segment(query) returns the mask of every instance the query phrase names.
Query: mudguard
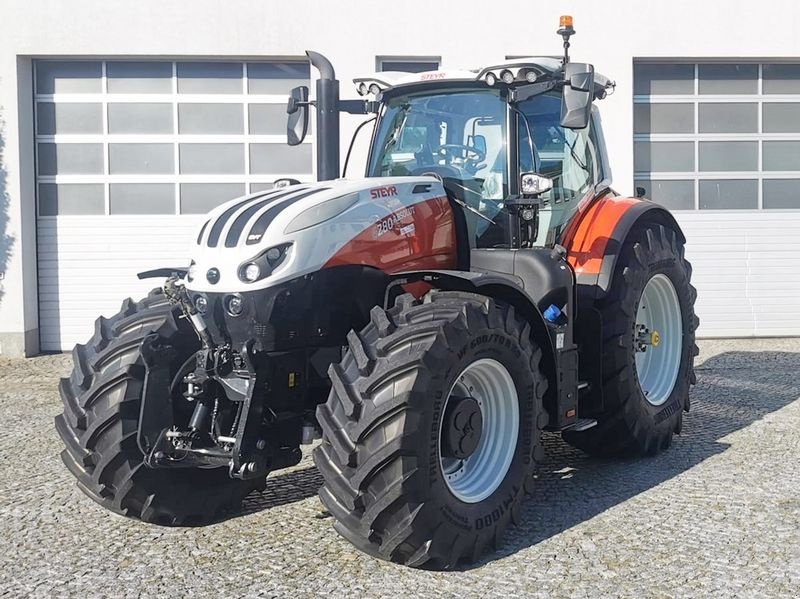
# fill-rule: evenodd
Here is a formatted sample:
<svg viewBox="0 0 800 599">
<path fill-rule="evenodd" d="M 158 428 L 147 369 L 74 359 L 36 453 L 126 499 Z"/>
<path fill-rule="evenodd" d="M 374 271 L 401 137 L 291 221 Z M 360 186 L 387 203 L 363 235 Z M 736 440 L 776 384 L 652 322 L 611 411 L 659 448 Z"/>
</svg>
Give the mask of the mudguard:
<svg viewBox="0 0 800 599">
<path fill-rule="evenodd" d="M 391 287 L 402 286 L 411 292 L 410 286 L 423 284 L 442 290 L 478 293 L 513 305 L 516 312 L 530 323 L 532 337 L 537 340 L 542 352 L 542 368 L 548 379 L 548 388 L 545 399 L 545 407 L 548 412 L 551 425 L 562 420 L 561 410 L 558 404 L 561 388 L 566 389 L 569 385 L 560 383 L 557 355 L 561 350 L 556 349 L 553 336 L 534 298 L 523 289 L 521 282 L 517 277 L 503 273 L 447 270 L 431 270 L 429 271 L 409 271 L 391 275 L 392 282 L 387 290 L 387 305 Z M 548 339 L 550 343 L 541 343 L 542 339 Z"/>
<path fill-rule="evenodd" d="M 577 285 L 592 298 L 601 299 L 610 290 L 617 261 L 623 244 L 629 232 L 637 222 L 644 221 L 662 224 L 674 230 L 681 241 L 685 243 L 685 238 L 677 222 L 670 212 L 661 206 L 648 200 L 632 198 L 621 198 L 610 193 L 595 200 L 577 215 L 563 235 L 562 244 L 567 250 L 567 260 L 574 270 Z"/>
<path fill-rule="evenodd" d="M 607 194 L 594 200 L 576 215 L 562 237 L 562 244 L 567 250 L 567 260 L 575 272 L 577 288 L 578 320 L 575 329 L 575 336 L 579 351 L 580 379 L 590 384 L 580 396 L 579 413 L 586 418 L 604 413 L 602 362 L 595 358 L 603 354 L 603 337 L 601 317 L 595 302 L 605 296 L 611 288 L 618 258 L 625 240 L 636 223 L 645 221 L 662 224 L 675 230 L 681 240 L 686 241 L 682 231 L 672 215 L 664 208 L 648 200 L 618 197 L 609 190 Z"/>
<path fill-rule="evenodd" d="M 423 282 L 437 289 L 478 293 L 507 302 L 514 306 L 515 310 L 528 320 L 535 334 L 541 332 L 548 336 L 546 323 L 534 300 L 522 287 L 517 277 L 501 273 L 489 273 L 470 271 L 442 270 L 431 270 L 427 271 L 408 271 L 391 275 L 393 284 L 406 286 L 415 282 Z"/>
</svg>

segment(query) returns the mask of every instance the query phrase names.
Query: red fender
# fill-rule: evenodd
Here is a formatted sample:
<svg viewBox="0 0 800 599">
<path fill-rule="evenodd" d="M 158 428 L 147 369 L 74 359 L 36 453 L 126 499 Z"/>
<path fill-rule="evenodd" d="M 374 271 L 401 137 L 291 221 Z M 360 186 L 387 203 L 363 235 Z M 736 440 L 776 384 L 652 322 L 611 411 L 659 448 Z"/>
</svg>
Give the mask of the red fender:
<svg viewBox="0 0 800 599">
<path fill-rule="evenodd" d="M 663 207 L 648 200 L 618 197 L 610 193 L 578 207 L 578 211 L 562 235 L 561 243 L 567 250 L 567 260 L 574 270 L 577 284 L 594 286 L 596 291 L 603 295 L 610 288 L 616 262 L 620 250 L 631 228 L 641 219 L 660 223 L 675 230 L 683 241 L 685 240 L 679 226 L 672 215 Z"/>
</svg>

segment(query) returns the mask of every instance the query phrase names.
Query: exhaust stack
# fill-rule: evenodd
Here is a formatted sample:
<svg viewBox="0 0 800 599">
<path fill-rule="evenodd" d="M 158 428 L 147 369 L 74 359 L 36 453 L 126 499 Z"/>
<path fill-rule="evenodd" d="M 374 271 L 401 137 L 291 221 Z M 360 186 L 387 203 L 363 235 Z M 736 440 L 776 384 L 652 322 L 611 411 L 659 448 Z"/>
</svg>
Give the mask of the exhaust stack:
<svg viewBox="0 0 800 599">
<path fill-rule="evenodd" d="M 335 77 L 335 72 L 332 64 L 326 57 L 319 53 L 310 50 L 306 52 L 311 63 L 319 72 L 320 76 L 316 83 L 316 111 L 317 115 L 316 136 L 317 179 L 321 181 L 339 178 L 340 174 L 340 137 L 339 112 L 339 82 Z"/>
</svg>

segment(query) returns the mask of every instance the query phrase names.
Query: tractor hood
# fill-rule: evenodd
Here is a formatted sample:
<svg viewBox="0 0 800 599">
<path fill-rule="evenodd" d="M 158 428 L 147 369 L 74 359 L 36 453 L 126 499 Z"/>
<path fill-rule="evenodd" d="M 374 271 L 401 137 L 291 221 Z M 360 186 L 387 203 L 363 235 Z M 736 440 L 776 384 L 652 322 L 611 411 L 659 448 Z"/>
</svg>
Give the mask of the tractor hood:
<svg viewBox="0 0 800 599">
<path fill-rule="evenodd" d="M 190 250 L 191 260 L 186 286 L 189 290 L 201 292 L 245 292 L 263 289 L 335 264 L 346 245 L 373 246 L 373 252 L 379 252 L 381 247 L 370 242 L 416 235 L 415 212 L 418 205 L 432 201 L 443 202 L 447 198 L 439 179 L 427 177 L 372 178 L 354 181 L 340 180 L 295 185 L 271 191 L 256 193 L 229 201 L 213 210 L 199 231 Z M 380 255 L 374 258 L 380 264 Z"/>
</svg>

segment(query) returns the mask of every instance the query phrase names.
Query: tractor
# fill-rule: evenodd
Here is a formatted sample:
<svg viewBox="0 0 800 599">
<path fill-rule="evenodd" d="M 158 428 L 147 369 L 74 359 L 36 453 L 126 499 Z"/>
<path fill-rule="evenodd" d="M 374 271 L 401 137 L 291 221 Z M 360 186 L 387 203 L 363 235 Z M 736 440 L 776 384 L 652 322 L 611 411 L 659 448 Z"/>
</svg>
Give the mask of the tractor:
<svg viewBox="0 0 800 599">
<path fill-rule="evenodd" d="M 90 341 L 73 349 L 74 369 L 59 385 L 64 410 L 54 423 L 65 445 L 61 456 L 83 492 L 112 512 L 160 525 L 199 525 L 236 510 L 248 493 L 266 488 L 268 473 L 300 463 L 302 444 L 313 445 L 313 459 L 325 483 L 318 494 L 338 533 L 369 555 L 414 567 L 450 568 L 479 558 L 519 516 L 524 496 L 536 492 L 535 467 L 544 455 L 542 432 L 559 432 L 567 443 L 595 456 L 647 456 L 668 448 L 690 406 L 697 321 L 683 232 L 668 210 L 642 197 L 622 197 L 613 190 L 597 105 L 615 86 L 589 64 L 570 61 L 571 17 L 563 17 L 558 34 L 563 38 L 563 58 L 522 58 L 473 70 L 439 70 L 420 73 L 383 72 L 355 79 L 358 100 L 341 100 L 333 66 L 322 54 L 307 52 L 319 74 L 314 101 L 305 86 L 293 89 L 287 107 L 288 143 L 303 142 L 312 110 L 316 112 L 317 183 L 280 179 L 273 189 L 231 200 L 210 212 L 191 243 L 189 264 L 139 274 L 164 281 L 142 301 L 125 300 L 118 315 L 98 319 Z M 339 178 L 339 119 L 342 112 L 369 116 L 374 125 L 364 179 Z"/>
</svg>

